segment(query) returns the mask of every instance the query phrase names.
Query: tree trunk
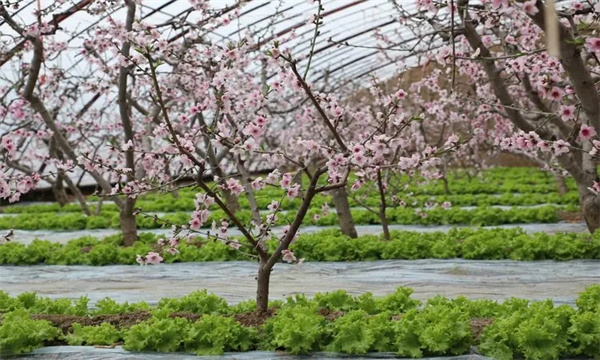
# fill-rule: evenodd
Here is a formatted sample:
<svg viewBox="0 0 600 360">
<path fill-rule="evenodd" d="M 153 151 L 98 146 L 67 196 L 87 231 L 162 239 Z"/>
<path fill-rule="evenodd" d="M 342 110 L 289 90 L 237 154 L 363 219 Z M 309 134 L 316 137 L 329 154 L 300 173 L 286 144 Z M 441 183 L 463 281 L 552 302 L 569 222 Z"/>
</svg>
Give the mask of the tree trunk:
<svg viewBox="0 0 600 360">
<path fill-rule="evenodd" d="M 137 230 L 136 217 L 133 213 L 135 204 L 135 199 L 126 198 L 120 212 L 120 223 L 124 246 L 131 246 L 138 240 L 137 235 Z"/>
<path fill-rule="evenodd" d="M 600 196 L 594 194 L 584 185 L 579 185 L 580 200 L 580 204 L 582 213 L 587 225 L 589 231 L 593 234 L 596 230 L 600 228 Z"/>
<path fill-rule="evenodd" d="M 269 286 L 271 273 L 271 269 L 266 262 L 261 260 L 259 266 L 257 281 L 257 289 L 256 304 L 258 312 L 266 312 L 268 308 L 269 292 Z"/>
<path fill-rule="evenodd" d="M 131 116 L 131 104 L 128 99 L 128 78 L 130 71 L 129 66 L 123 65 L 119 67 L 118 83 L 118 94 L 117 101 L 124 137 L 124 142 L 131 145 L 124 151 L 125 162 L 125 166 L 129 169 L 126 174 L 127 184 L 136 180 L 136 173 L 135 148 L 136 144 L 134 128 Z M 120 224 L 123 237 L 124 246 L 130 246 L 137 241 L 137 231 L 136 218 L 134 214 L 135 198 L 126 197 L 120 206 Z M 135 17 L 136 7 L 136 2 L 130 1 L 125 1 L 127 12 L 125 24 L 125 30 L 132 31 Z M 123 43 L 121 50 L 124 57 L 128 58 L 130 53 L 131 43 L 128 39 Z M 137 146 L 141 146 L 138 142 Z"/>
<path fill-rule="evenodd" d="M 385 209 L 382 205 L 380 208 L 380 219 L 383 230 L 384 239 L 387 241 L 391 239 L 390 235 L 388 221 L 385 213 Z"/>
<path fill-rule="evenodd" d="M 260 210 L 257 203 L 250 181 L 250 176 L 249 172 L 241 158 L 238 155 L 237 162 L 237 168 L 240 174 L 245 193 L 252 213 L 252 217 L 256 227 L 260 227 L 261 223 L 262 223 L 260 214 Z"/>
<path fill-rule="evenodd" d="M 552 172 L 553 176 L 555 180 L 558 192 L 560 196 L 564 195 L 568 192 L 568 188 L 566 184 L 565 178 L 559 174 Z"/>
<path fill-rule="evenodd" d="M 357 238 L 357 233 L 353 219 L 351 214 L 350 207 L 348 199 L 348 195 L 345 186 L 331 191 L 334 205 L 335 206 L 339 224 L 342 233 L 352 238 Z"/>
<path fill-rule="evenodd" d="M 444 185 L 444 189 L 445 195 L 451 195 L 451 193 L 449 187 L 449 183 L 446 177 L 444 176 L 442 179 Z"/>
<path fill-rule="evenodd" d="M 73 194 L 77 200 L 86 216 L 92 216 L 92 213 L 87 203 L 85 198 L 78 187 L 77 187 L 67 175 L 64 175 L 63 179 L 64 179 L 67 184 L 68 187 Z"/>
<path fill-rule="evenodd" d="M 223 191 L 227 206 L 231 211 L 231 212 L 235 214 L 240 208 L 238 197 L 234 195 L 231 191 L 227 190 Z"/>
<path fill-rule="evenodd" d="M 381 170 L 377 170 L 377 181 L 380 197 L 380 208 L 379 215 L 381 223 L 383 230 L 384 238 L 386 241 L 390 241 L 390 236 L 387 218 L 386 215 L 386 209 L 387 207 L 385 195 L 385 191 L 382 177 Z"/>
<path fill-rule="evenodd" d="M 103 197 L 100 197 L 97 203 L 95 213 L 96 216 L 100 214 L 104 199 Z"/>
<path fill-rule="evenodd" d="M 257 281 L 257 296 L 256 301 L 257 311 L 262 312 L 268 311 L 269 286 L 271 271 L 283 253 L 283 251 L 288 249 L 299 229 L 309 209 L 311 203 L 315 195 L 319 192 L 317 189 L 317 184 L 320 176 L 326 172 L 326 169 L 320 169 L 313 173 L 310 183 L 302 200 L 302 202 L 286 234 L 281 240 L 276 250 L 269 256 L 267 251 L 260 247 L 261 242 L 253 241 L 258 250 L 260 260 Z M 327 188 L 321 188 L 321 191 L 327 191 Z"/>
<path fill-rule="evenodd" d="M 68 203 L 69 201 L 68 197 L 66 193 L 62 179 L 60 176 L 58 176 L 52 187 L 53 194 L 55 199 L 59 204 L 62 207 Z"/>
</svg>

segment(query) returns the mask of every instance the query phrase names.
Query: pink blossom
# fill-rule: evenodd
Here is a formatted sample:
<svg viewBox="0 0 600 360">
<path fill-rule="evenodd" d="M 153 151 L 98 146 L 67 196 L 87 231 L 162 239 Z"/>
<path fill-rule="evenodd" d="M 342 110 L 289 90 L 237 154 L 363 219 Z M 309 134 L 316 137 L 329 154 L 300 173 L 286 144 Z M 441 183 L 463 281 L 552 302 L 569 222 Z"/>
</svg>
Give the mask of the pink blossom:
<svg viewBox="0 0 600 360">
<path fill-rule="evenodd" d="M 173 237 L 169 239 L 169 245 L 172 247 L 177 247 L 179 244 L 179 239 L 174 237 Z"/>
<path fill-rule="evenodd" d="M 290 228 L 290 225 L 287 225 L 282 228 L 282 236 L 286 236 L 289 232 Z"/>
<path fill-rule="evenodd" d="M 600 148 L 600 140 L 592 140 L 593 147 L 591 151 L 588 153 L 592 156 L 594 156 L 599 152 Z"/>
<path fill-rule="evenodd" d="M 130 139 L 128 142 L 123 145 L 122 149 L 123 151 L 127 151 L 134 148 L 132 147 L 134 146 L 132 141 Z"/>
<path fill-rule="evenodd" d="M 509 5 L 508 4 L 508 0 L 491 0 L 491 6 L 496 9 L 501 7 Z"/>
<path fill-rule="evenodd" d="M 226 244 L 233 248 L 237 250 L 238 249 L 242 246 L 241 245 L 239 242 L 234 241 L 230 241 Z"/>
<path fill-rule="evenodd" d="M 444 66 L 445 65 L 449 64 L 451 61 L 452 50 L 449 46 L 445 46 L 441 48 L 436 56 L 436 59 L 439 64 Z"/>
<path fill-rule="evenodd" d="M 592 186 L 590 187 L 587 188 L 596 195 L 600 194 L 600 182 L 598 181 L 594 181 Z"/>
<path fill-rule="evenodd" d="M 559 101 L 564 97 L 565 93 L 562 89 L 557 87 L 553 87 L 548 93 L 548 98 L 555 101 Z"/>
<path fill-rule="evenodd" d="M 572 105 L 562 105 L 560 108 L 561 117 L 563 121 L 565 121 L 574 120 L 576 116 L 576 107 Z"/>
<path fill-rule="evenodd" d="M 553 147 L 554 153 L 557 157 L 563 154 L 569 153 L 570 150 L 568 145 L 565 141 L 561 139 L 554 142 Z"/>
<path fill-rule="evenodd" d="M 156 265 L 160 264 L 163 260 L 163 258 L 158 253 L 154 252 L 147 252 L 149 253 L 145 256 L 137 255 L 136 258 L 136 262 L 140 264 L 141 265 L 146 265 L 151 264 Z"/>
<path fill-rule="evenodd" d="M 258 145 L 255 139 L 253 138 L 248 138 L 244 143 L 242 147 L 244 150 L 249 152 L 254 150 L 258 148 Z"/>
<path fill-rule="evenodd" d="M 276 168 L 275 170 L 267 175 L 266 182 L 267 184 L 274 185 L 278 182 L 281 175 L 280 174 Z"/>
<path fill-rule="evenodd" d="M 228 236 L 227 236 L 229 224 L 227 220 L 223 219 L 221 222 L 221 224 L 218 230 L 219 236 L 222 238 L 228 238 Z"/>
<path fill-rule="evenodd" d="M 401 157 L 399 162 L 398 165 L 399 166 L 401 170 L 408 170 L 417 167 L 420 161 L 420 156 L 417 154 L 413 154 L 410 158 L 408 157 Z"/>
<path fill-rule="evenodd" d="M 264 179 L 263 181 L 262 177 L 259 177 L 252 181 L 251 186 L 253 190 L 260 190 L 264 189 L 266 185 Z"/>
<path fill-rule="evenodd" d="M 331 184 L 337 184 L 341 182 L 342 180 L 342 176 L 341 174 L 334 171 L 330 171 L 329 174 L 328 178 L 328 182 Z"/>
<path fill-rule="evenodd" d="M 571 3 L 571 8 L 574 10 L 582 10 L 584 8 L 584 4 L 580 2 L 575 2 Z"/>
<path fill-rule="evenodd" d="M 590 37 L 585 40 L 586 49 L 591 52 L 596 52 L 600 51 L 600 38 L 596 37 Z"/>
<path fill-rule="evenodd" d="M 541 141 L 537 143 L 537 147 L 543 152 L 551 152 L 552 150 L 552 148 L 550 144 L 546 141 Z"/>
<path fill-rule="evenodd" d="M 20 193 L 26 193 L 34 189 L 38 181 L 34 181 L 32 178 L 26 177 L 27 178 L 23 178 L 18 182 L 17 187 L 17 191 Z"/>
<path fill-rule="evenodd" d="M 190 113 L 193 115 L 195 115 L 201 112 L 201 110 L 199 106 L 198 106 L 195 105 L 190 107 Z"/>
<path fill-rule="evenodd" d="M 196 209 L 198 209 L 203 208 L 201 207 L 207 208 L 214 204 L 214 198 L 208 195 L 206 195 L 202 193 L 197 193 L 194 201 Z"/>
<path fill-rule="evenodd" d="M 238 196 L 244 191 L 243 187 L 237 179 L 231 178 L 229 179 L 228 179 L 226 183 L 227 189 L 237 196 Z"/>
<path fill-rule="evenodd" d="M 189 225 L 190 229 L 195 230 L 199 230 L 202 225 L 201 220 L 197 218 L 194 218 L 189 221 Z"/>
<path fill-rule="evenodd" d="M 148 252 L 147 257 L 146 255 L 147 262 L 148 264 L 152 264 L 156 265 L 160 264 L 163 260 L 163 259 L 158 253 L 154 252 Z"/>
<path fill-rule="evenodd" d="M 523 3 L 523 11 L 524 11 L 529 15 L 534 15 L 538 13 L 540 11 L 539 10 L 536 5 L 536 0 L 531 0 Z"/>
<path fill-rule="evenodd" d="M 441 208 L 448 209 L 452 207 L 452 206 L 451 202 L 446 201 L 444 202 L 443 202 L 441 206 L 443 207 Z"/>
<path fill-rule="evenodd" d="M 192 214 L 192 218 L 189 223 L 190 228 L 193 230 L 198 230 L 201 226 L 205 224 L 208 219 L 209 215 L 209 211 L 206 209 L 202 209 L 204 210 L 194 211 Z"/>
<path fill-rule="evenodd" d="M 292 177 L 290 173 L 286 173 L 284 174 L 283 174 L 280 184 L 283 189 L 285 189 L 289 188 L 292 182 Z"/>
<path fill-rule="evenodd" d="M 0 178 L 0 198 L 6 198 L 10 196 L 11 195 L 11 191 L 10 187 L 7 182 Z"/>
<path fill-rule="evenodd" d="M 359 153 L 364 151 L 364 146 L 361 144 L 357 144 L 352 147 L 352 152 L 355 153 Z"/>
<path fill-rule="evenodd" d="M 299 194 L 300 185 L 298 184 L 288 188 L 287 195 L 289 199 L 292 199 L 298 196 Z"/>
<path fill-rule="evenodd" d="M 190 120 L 188 116 L 184 114 L 181 114 L 179 117 L 179 121 L 184 124 L 185 124 L 189 123 L 189 119 Z"/>
<path fill-rule="evenodd" d="M 296 261 L 297 260 L 292 251 L 290 250 L 283 250 L 282 253 L 282 260 L 288 263 L 292 263 Z"/>
<path fill-rule="evenodd" d="M 281 82 L 277 81 L 271 83 L 271 88 L 272 88 L 277 92 L 281 92 L 284 88 L 283 84 Z"/>
<path fill-rule="evenodd" d="M 145 265 L 147 264 L 147 260 L 145 256 L 142 256 L 138 254 L 137 256 L 136 254 L 136 262 L 141 265 Z"/>
<path fill-rule="evenodd" d="M 362 153 L 358 152 L 360 153 L 355 153 L 352 157 L 353 162 L 357 165 L 359 166 L 363 166 L 367 161 L 367 157 Z"/>
<path fill-rule="evenodd" d="M 243 133 L 248 136 L 252 136 L 256 141 L 261 135 L 263 130 L 262 130 L 261 126 L 259 126 L 253 123 L 250 123 L 244 128 Z"/>
<path fill-rule="evenodd" d="M 485 47 L 490 47 L 493 43 L 493 38 L 489 35 L 486 35 L 482 36 L 482 42 Z"/>
<path fill-rule="evenodd" d="M 351 188 L 351 190 L 355 191 L 361 188 L 363 184 L 360 180 L 355 180 Z"/>
<path fill-rule="evenodd" d="M 401 100 L 404 100 L 406 96 L 406 92 L 403 90 L 401 89 L 396 92 L 396 97 Z"/>
<path fill-rule="evenodd" d="M 269 211 L 273 212 L 279 209 L 280 203 L 278 201 L 272 200 L 270 205 L 267 207 Z"/>
<path fill-rule="evenodd" d="M 255 120 L 256 124 L 261 127 L 264 127 L 268 122 L 267 118 L 263 116 L 258 116 Z"/>
<path fill-rule="evenodd" d="M 277 220 L 278 219 L 276 215 L 274 214 L 268 214 L 266 218 L 267 223 L 272 224 L 274 224 Z"/>
<path fill-rule="evenodd" d="M 330 110 L 332 115 L 335 117 L 339 117 L 343 115 L 344 111 L 340 106 L 336 105 Z"/>
<path fill-rule="evenodd" d="M 459 141 L 459 137 L 455 134 L 453 134 L 449 136 L 445 144 L 445 146 L 450 147 L 456 145 Z"/>
<path fill-rule="evenodd" d="M 12 139 L 7 136 L 3 136 L 0 142 L 0 146 L 2 146 L 8 152 L 11 157 L 15 155 L 14 154 L 16 149 L 16 147 Z"/>
<path fill-rule="evenodd" d="M 587 124 L 582 124 L 579 135 L 581 140 L 586 141 L 590 139 L 596 135 L 596 131 L 595 131 L 594 127 L 586 125 Z"/>
</svg>

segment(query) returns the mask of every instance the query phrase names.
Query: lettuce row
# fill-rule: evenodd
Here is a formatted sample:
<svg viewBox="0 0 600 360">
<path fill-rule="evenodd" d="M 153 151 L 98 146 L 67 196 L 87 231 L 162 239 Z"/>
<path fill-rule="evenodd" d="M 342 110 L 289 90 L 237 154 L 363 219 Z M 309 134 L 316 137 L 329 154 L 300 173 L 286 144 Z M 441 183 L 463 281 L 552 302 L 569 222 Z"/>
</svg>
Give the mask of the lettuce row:
<svg viewBox="0 0 600 360">
<path fill-rule="evenodd" d="M 310 261 L 361 261 L 385 259 L 423 259 L 434 258 L 438 259 L 457 258 L 486 260 L 507 259 L 524 261 L 545 260 L 600 259 L 600 232 L 593 235 L 587 234 L 563 233 L 552 234 L 540 233 L 526 233 L 520 229 L 483 229 L 464 228 L 441 232 L 426 233 L 414 232 L 392 231 L 390 242 L 374 235 L 367 235 L 354 239 L 345 236 L 336 228 L 313 233 L 301 234 L 291 247 L 297 257 Z M 135 264 L 136 254 L 144 254 L 153 250 L 157 237 L 151 234 L 142 234 L 139 241 L 130 247 L 122 247 L 122 238 L 118 235 L 99 240 L 92 237 L 84 237 L 70 241 L 66 244 L 53 243 L 49 241 L 35 240 L 29 245 L 11 242 L 0 245 L 0 264 L 20 265 L 45 264 L 73 265 L 77 264 L 98 266 L 114 264 Z M 166 263 L 242 260 L 251 260 L 248 256 L 220 242 L 199 240 L 195 243 L 182 241 L 177 255 L 164 254 Z M 269 248 L 277 247 L 277 240 L 266 241 Z"/>
<path fill-rule="evenodd" d="M 133 351 L 186 352 L 201 355 L 218 355 L 228 351 L 269 350 L 283 350 L 293 354 L 327 351 L 351 354 L 363 354 L 371 352 L 393 352 L 399 356 L 417 358 L 423 357 L 466 354 L 475 348 L 484 355 L 503 360 L 518 358 L 539 360 L 572 357 L 600 358 L 600 285 L 592 285 L 578 296 L 576 309 L 567 305 L 555 306 L 550 300 L 532 302 L 522 299 L 512 298 L 500 303 L 488 300 L 470 300 L 463 297 L 452 299 L 436 296 L 423 304 L 411 298 L 412 289 L 401 288 L 385 297 L 377 298 L 368 293 L 356 296 L 341 290 L 317 295 L 311 300 L 300 294 L 270 304 L 277 311 L 263 325 L 244 326 L 233 316 L 252 308 L 252 302 L 231 306 L 218 297 L 205 291 L 198 291 L 180 299 L 164 299 L 152 310 L 148 319 L 129 327 L 119 328 L 107 323 L 95 326 L 83 326 L 74 322 L 71 330 L 65 334 L 46 320 L 35 320 L 30 315 L 42 311 L 64 314 L 82 314 L 84 301 L 54 300 L 28 295 L 11 297 L 0 291 L 0 308 L 4 312 L 0 326 L 0 348 L 3 353 L 24 353 L 48 344 L 65 342 L 71 345 L 109 345 L 122 342 L 125 349 Z M 119 305 L 124 312 L 149 307 L 134 304 L 120 305 L 106 300 L 102 309 L 84 311 L 89 315 L 105 310 L 112 314 Z M 200 314 L 195 317 L 178 317 L 182 314 Z"/>
</svg>

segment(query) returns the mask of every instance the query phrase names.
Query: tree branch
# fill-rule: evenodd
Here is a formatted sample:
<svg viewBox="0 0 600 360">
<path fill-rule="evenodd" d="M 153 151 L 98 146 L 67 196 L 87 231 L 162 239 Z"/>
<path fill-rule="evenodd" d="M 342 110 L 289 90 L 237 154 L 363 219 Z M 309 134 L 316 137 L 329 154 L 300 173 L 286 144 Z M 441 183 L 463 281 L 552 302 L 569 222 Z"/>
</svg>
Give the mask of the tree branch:
<svg viewBox="0 0 600 360">
<path fill-rule="evenodd" d="M 561 63 L 571 81 L 571 83 L 581 102 L 582 108 L 587 116 L 590 125 L 597 129 L 600 129 L 600 98 L 596 90 L 594 82 L 588 69 L 582 59 L 580 50 L 572 36 L 568 28 L 559 22 L 560 48 L 560 57 Z M 544 4 L 541 0 L 537 0 L 536 5 L 539 11 L 534 15 L 529 16 L 539 28 L 545 31 L 545 16 L 546 8 Z"/>
<path fill-rule="evenodd" d="M 517 127 L 526 132 L 534 131 L 535 127 L 530 124 L 514 107 L 514 102 L 505 85 L 500 75 L 500 71 L 496 66 L 494 60 L 487 59 L 482 61 L 484 69 L 491 83 L 495 94 L 501 104 L 505 106 L 505 109 L 509 118 Z M 480 55 L 484 58 L 493 58 L 488 48 L 484 46 L 480 36 L 472 23 L 468 14 L 468 0 L 458 0 L 459 14 L 462 20 L 465 31 L 465 36 L 471 47 L 474 50 L 480 49 Z"/>
</svg>

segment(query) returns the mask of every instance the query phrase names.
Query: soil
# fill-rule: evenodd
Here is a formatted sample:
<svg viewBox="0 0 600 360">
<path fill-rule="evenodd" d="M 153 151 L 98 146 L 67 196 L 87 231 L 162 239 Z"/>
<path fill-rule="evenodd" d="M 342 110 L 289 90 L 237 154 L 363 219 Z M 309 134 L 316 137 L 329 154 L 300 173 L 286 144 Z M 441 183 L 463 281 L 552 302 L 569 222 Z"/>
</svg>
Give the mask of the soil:
<svg viewBox="0 0 600 360">
<path fill-rule="evenodd" d="M 570 223 L 578 223 L 584 221 L 583 214 L 580 212 L 574 212 L 558 211 L 558 215 L 561 219 L 563 221 Z"/>
<path fill-rule="evenodd" d="M 32 314 L 31 318 L 37 320 L 46 320 L 52 323 L 56 327 L 60 328 L 64 334 L 73 332 L 72 323 L 78 323 L 84 326 L 97 326 L 103 323 L 109 323 L 118 328 L 128 328 L 141 322 L 150 319 L 151 315 L 149 311 L 141 311 L 137 312 L 118 314 L 106 314 L 91 316 L 84 316 L 60 314 Z M 276 308 L 270 308 L 265 312 L 257 311 L 245 313 L 235 314 L 234 319 L 244 326 L 260 326 L 268 319 L 274 316 L 277 310 Z M 201 314 L 181 312 L 170 313 L 169 317 L 174 318 L 184 318 L 192 322 L 198 321 L 202 316 Z"/>
<path fill-rule="evenodd" d="M 485 327 L 488 326 L 494 322 L 494 318 L 471 318 L 470 321 L 470 325 L 474 340 L 478 342 L 480 338 Z"/>
<path fill-rule="evenodd" d="M 84 326 L 95 326 L 104 323 L 109 323 L 118 328 L 128 328 L 152 317 L 149 311 L 139 311 L 139 312 L 116 314 L 106 314 L 91 316 L 83 316 L 59 314 L 60 315 L 50 314 L 37 314 L 31 315 L 31 318 L 37 320 L 45 320 L 49 321 L 55 326 L 61 329 L 65 333 L 73 332 L 72 323 L 79 323 Z M 178 317 L 187 319 L 192 322 L 196 321 L 203 316 L 200 314 L 181 312 L 177 312 L 169 315 L 169 317 L 174 318 Z"/>
<path fill-rule="evenodd" d="M 46 341 L 48 340 L 43 341 L 44 346 L 46 347 L 53 346 L 61 346 L 68 345 L 65 339 L 57 338 L 54 339 L 49 341 Z"/>
<path fill-rule="evenodd" d="M 319 314 L 325 317 L 327 320 L 332 321 L 344 315 L 344 312 L 342 311 L 333 311 L 329 309 L 325 308 L 321 308 L 320 310 L 319 308 Z"/>
<path fill-rule="evenodd" d="M 118 328 L 125 328 L 130 327 L 151 317 L 150 311 L 139 311 L 139 312 L 116 314 L 106 314 L 91 316 L 87 316 L 67 315 L 63 314 L 59 315 L 49 314 L 37 314 L 31 315 L 31 318 L 37 320 L 46 320 L 50 322 L 55 326 L 61 329 L 65 333 L 73 332 L 72 323 L 79 323 L 84 326 L 93 326 L 100 325 L 103 323 L 109 323 Z"/>
<path fill-rule="evenodd" d="M 270 307 L 265 311 L 256 311 L 245 313 L 235 314 L 234 319 L 242 325 L 250 327 L 259 326 L 263 324 L 267 320 L 275 315 L 278 308 Z"/>
<path fill-rule="evenodd" d="M 171 318 L 184 318 L 190 321 L 190 322 L 194 322 L 198 320 L 202 317 L 202 314 L 191 313 L 187 312 L 174 312 L 176 313 L 172 313 L 168 316 Z"/>
</svg>

